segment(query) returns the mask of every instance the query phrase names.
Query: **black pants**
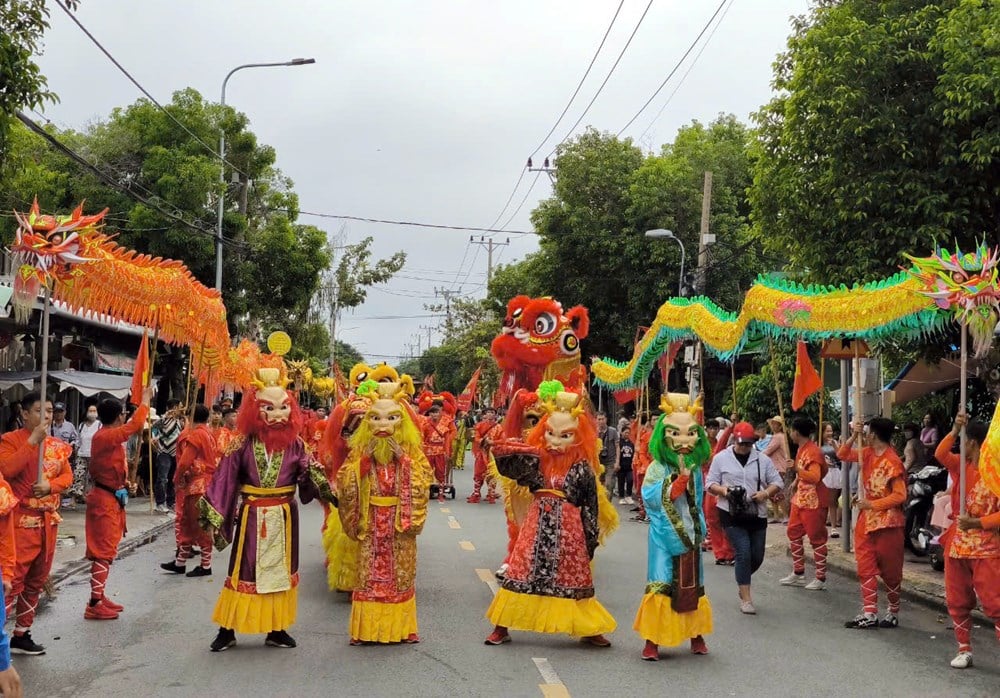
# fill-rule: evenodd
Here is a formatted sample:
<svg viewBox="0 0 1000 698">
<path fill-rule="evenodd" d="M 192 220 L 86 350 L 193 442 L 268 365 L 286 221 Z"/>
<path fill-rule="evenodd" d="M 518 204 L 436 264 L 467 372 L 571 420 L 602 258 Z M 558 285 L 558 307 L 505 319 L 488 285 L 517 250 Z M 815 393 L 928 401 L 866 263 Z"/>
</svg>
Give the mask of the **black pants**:
<svg viewBox="0 0 1000 698">
<path fill-rule="evenodd" d="M 618 497 L 631 497 L 633 492 L 633 477 L 631 469 L 625 470 L 623 469 L 616 472 Z"/>
</svg>

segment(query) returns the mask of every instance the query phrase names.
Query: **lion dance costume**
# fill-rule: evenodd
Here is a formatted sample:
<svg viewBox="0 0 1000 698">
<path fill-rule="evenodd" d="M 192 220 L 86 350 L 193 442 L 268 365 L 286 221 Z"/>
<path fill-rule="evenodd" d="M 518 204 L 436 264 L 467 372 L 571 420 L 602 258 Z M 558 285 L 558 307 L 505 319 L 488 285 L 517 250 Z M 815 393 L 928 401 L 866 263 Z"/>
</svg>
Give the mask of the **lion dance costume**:
<svg viewBox="0 0 1000 698">
<path fill-rule="evenodd" d="M 353 591 L 350 624 L 350 642 L 353 646 L 368 643 L 414 643 L 419 641 L 415 598 L 416 538 L 425 523 L 432 471 L 421 447 L 421 435 L 412 418 L 406 389 L 398 383 L 379 383 L 367 381 L 358 388 L 358 395 L 372 400 L 363 421 L 349 440 L 350 454 L 337 476 L 338 511 L 345 533 L 359 545 L 357 580 Z"/>
<path fill-rule="evenodd" d="M 287 390 L 279 369 L 257 369 L 256 392 L 245 395 L 239 414 L 237 436 L 222 459 L 213 480 L 199 504 L 202 526 L 214 530 L 216 546 L 219 550 L 234 542 L 227 575 L 212 618 L 221 627 L 211 649 L 219 652 L 236 644 L 235 633 L 267 633 L 266 645 L 276 647 L 295 647 L 296 643 L 285 631 L 294 624 L 297 609 L 298 563 L 298 514 L 294 496 L 297 488 L 303 504 L 317 498 L 332 502 L 333 496 L 324 472 L 311 460 L 300 437 L 302 415 L 293 393 Z"/>
<path fill-rule="evenodd" d="M 641 656 L 644 660 L 657 661 L 659 645 L 675 646 L 690 638 L 692 653 L 707 654 L 708 650 L 702 635 L 712 632 L 712 612 L 705 590 L 700 548 L 707 532 L 703 512 L 703 482 L 700 466 L 710 458 L 711 447 L 704 429 L 697 423 L 701 405 L 689 405 L 687 395 L 669 394 L 661 402 L 661 414 L 650 440 L 650 453 L 654 459 L 647 469 L 642 489 L 643 499 L 650 522 L 648 540 L 647 587 L 632 627 L 647 641 Z"/>
<path fill-rule="evenodd" d="M 581 394 L 565 391 L 559 381 L 546 381 L 539 388 L 540 403 L 544 416 L 525 441 L 502 441 L 495 445 L 494 453 L 500 473 L 529 489 L 534 498 L 516 541 L 502 585 L 485 616 L 496 626 L 485 644 L 497 645 L 511 641 L 507 629 L 549 633 L 568 633 L 596 646 L 610 646 L 603 634 L 615 630 L 615 620 L 596 599 L 590 564 L 599 539 L 598 508 L 599 495 L 594 466 L 597 460 L 596 426 L 585 410 Z"/>
</svg>

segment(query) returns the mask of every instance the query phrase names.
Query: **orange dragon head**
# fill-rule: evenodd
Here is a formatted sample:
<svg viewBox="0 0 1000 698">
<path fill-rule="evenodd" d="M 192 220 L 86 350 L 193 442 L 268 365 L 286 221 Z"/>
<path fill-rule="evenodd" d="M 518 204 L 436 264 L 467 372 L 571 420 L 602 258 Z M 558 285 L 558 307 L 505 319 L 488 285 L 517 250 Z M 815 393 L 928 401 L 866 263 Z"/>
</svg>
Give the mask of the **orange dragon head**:
<svg viewBox="0 0 1000 698">
<path fill-rule="evenodd" d="M 531 298 L 522 295 L 514 297 L 508 304 L 507 314 L 500 334 L 492 341 L 491 352 L 503 374 L 498 391 L 504 401 L 520 389 L 534 391 L 544 379 L 560 379 L 567 385 L 576 387 L 582 384 L 579 341 L 587 336 L 589 329 L 589 316 L 586 308 L 577 305 L 565 313 L 559 302 L 549 297 Z"/>
</svg>

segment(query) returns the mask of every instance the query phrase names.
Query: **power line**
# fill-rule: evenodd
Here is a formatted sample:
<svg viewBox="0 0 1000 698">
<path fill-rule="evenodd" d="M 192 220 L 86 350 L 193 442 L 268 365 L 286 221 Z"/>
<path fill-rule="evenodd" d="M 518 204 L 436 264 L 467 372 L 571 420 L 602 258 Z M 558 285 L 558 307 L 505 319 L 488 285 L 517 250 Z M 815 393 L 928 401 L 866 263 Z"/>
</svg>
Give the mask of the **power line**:
<svg viewBox="0 0 1000 698">
<path fill-rule="evenodd" d="M 524 235 L 537 234 L 533 231 L 509 230 L 490 227 L 486 228 L 454 225 L 434 224 L 422 222 L 404 221 L 345 215 L 298 210 L 298 211 L 282 208 L 270 208 L 266 210 L 274 212 L 282 212 L 290 214 L 298 213 L 299 215 L 330 219 L 375 223 L 391 225 L 437 229 L 494 233 L 517 234 Z"/>
<path fill-rule="evenodd" d="M 509 225 L 513 219 L 519 212 L 526 202 L 538 180 L 542 172 L 540 170 L 536 175 L 525 195 L 504 226 Z"/>
<path fill-rule="evenodd" d="M 556 147 L 567 141 L 572 135 L 577 126 L 578 126 L 594 104 L 613 74 L 624 55 L 653 4 L 654 0 L 649 1 L 628 39 L 608 73 L 587 106 L 565 136 Z M 553 148 L 549 155 L 555 152 L 556 148 Z"/>
<path fill-rule="evenodd" d="M 662 81 L 660 85 L 632 118 L 620 129 L 616 135 L 620 136 L 639 116 L 652 102 L 673 76 L 679 69 L 688 56 L 693 50 L 702 37 L 709 28 L 729 0 L 722 0 L 710 18 L 664 80 Z"/>
<path fill-rule="evenodd" d="M 88 161 L 47 132 L 45 129 L 28 117 L 23 112 L 17 111 L 17 118 L 35 133 L 45 139 L 51 146 L 94 174 L 109 186 L 162 215 L 194 231 L 217 240 L 215 233 L 187 220 L 180 215 L 166 210 L 148 198 L 135 191 L 131 182 L 123 185 Z M 223 244 L 246 248 L 245 244 L 223 239 Z"/>
<path fill-rule="evenodd" d="M 494 220 L 489 226 L 489 228 L 494 228 L 512 201 L 527 171 L 527 166 L 525 165 L 520 174 L 508 198 Z M 487 230 L 484 232 L 515 232 L 513 231 L 498 231 Z"/>
<path fill-rule="evenodd" d="M 619 15 L 625 0 L 621 0 L 618 5 L 616 10 L 584 74 L 566 105 L 552 127 L 532 153 L 529 159 L 534 157 L 555 131 L 559 124 L 565 116 L 573 102 L 578 95 L 586 79 L 589 75 Z"/>
<path fill-rule="evenodd" d="M 203 140 L 169 112 L 153 95 L 140 84 L 79 20 L 75 14 L 64 4 L 63 0 L 56 0 L 56 3 L 124 76 L 163 113 L 178 126 L 213 155 L 245 178 L 250 179 L 248 175 L 226 159 L 223 153 L 217 151 Z"/>
<path fill-rule="evenodd" d="M 731 0 L 701 46 L 698 52 L 662 106 L 643 132 L 639 136 L 640 139 L 648 133 L 665 110 L 684 83 L 719 28 L 724 21 L 735 1 Z"/>
</svg>

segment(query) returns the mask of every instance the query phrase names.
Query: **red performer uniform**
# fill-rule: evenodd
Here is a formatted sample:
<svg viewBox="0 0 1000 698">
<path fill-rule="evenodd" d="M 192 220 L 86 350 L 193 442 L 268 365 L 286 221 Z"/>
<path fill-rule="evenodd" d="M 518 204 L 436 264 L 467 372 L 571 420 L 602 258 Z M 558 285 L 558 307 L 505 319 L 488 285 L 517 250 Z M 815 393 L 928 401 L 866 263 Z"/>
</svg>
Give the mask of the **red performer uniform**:
<svg viewBox="0 0 1000 698">
<path fill-rule="evenodd" d="M 705 490 L 703 502 L 703 511 L 705 516 L 708 533 L 708 539 L 717 565 L 732 565 L 735 561 L 735 553 L 722 525 L 717 504 L 718 498 Z M 732 431 L 732 425 L 720 433 L 713 448 L 712 458 L 726 448 Z M 703 467 L 703 477 L 707 474 L 707 470 L 711 463 L 711 458 Z"/>
<path fill-rule="evenodd" d="M 855 532 L 855 552 L 858 575 L 860 580 L 864 614 L 870 616 L 877 615 L 877 577 L 881 577 L 886 587 L 890 614 L 895 617 L 899 612 L 904 550 L 904 536 L 905 516 L 902 508 L 906 498 L 905 467 L 896 452 L 889 446 L 879 455 L 869 446 L 862 450 L 861 484 L 870 508 L 860 510 Z M 857 460 L 857 449 L 848 443 L 838 449 L 837 456 L 844 461 Z"/>
<path fill-rule="evenodd" d="M 14 553 L 16 560 L 10 579 L 12 588 L 7 600 L 7 616 L 16 604 L 15 637 L 29 631 L 35 616 L 38 599 L 51 570 L 58 532 L 60 496 L 73 482 L 73 472 L 69 463 L 72 447 L 57 438 L 45 437 L 43 470 L 50 489 L 49 493 L 39 497 L 34 497 L 33 490 L 37 480 L 38 447 L 29 443 L 30 431 L 25 428 L 5 434 L 0 441 L 0 470 L 9 483 L 13 495 L 21 504 L 10 513 L 14 529 Z"/>
<path fill-rule="evenodd" d="M 970 632 L 971 626 L 971 612 L 977 605 L 977 595 L 985 615 L 993 621 L 997 639 L 1000 640 L 1000 499 L 987 488 L 981 479 L 978 466 L 968 461 L 966 465 L 966 508 L 967 516 L 979 519 L 981 529 L 960 530 L 954 521 L 942 538 L 945 546 L 945 588 L 946 602 L 960 652 L 971 652 Z M 952 510 L 955 517 L 960 510 L 960 455 L 951 453 L 955 436 L 949 432 L 937 447 L 935 458 L 948 469 L 954 484 L 952 491 Z"/>
<path fill-rule="evenodd" d="M 196 424 L 181 435 L 177 448 L 177 465 L 175 477 L 175 491 L 177 495 L 177 538 L 178 548 L 175 567 L 184 567 L 186 560 L 192 557 L 192 545 L 198 545 L 201 556 L 201 569 L 211 570 L 213 540 L 199 525 L 198 501 L 205 493 L 218 464 L 218 454 L 217 441 L 206 424 Z"/>
<path fill-rule="evenodd" d="M 126 424 L 118 426 L 104 426 L 93 437 L 89 470 L 94 486 L 86 499 L 86 557 L 92 561 L 91 574 L 91 599 L 85 613 L 85 618 L 101 620 L 116 618 L 121 609 L 120 605 L 109 601 L 104 594 L 110 566 L 117 555 L 119 543 L 126 528 L 126 516 L 124 504 L 117 498 L 116 493 L 127 489 L 127 465 L 123 446 L 130 436 L 142 430 L 149 412 L 148 405 L 140 405 Z"/>
<path fill-rule="evenodd" d="M 826 568 L 828 532 L 826 524 L 829 494 L 823 480 L 827 470 L 826 460 L 819 446 L 811 440 L 799 446 L 794 464 L 797 475 L 797 487 L 792 499 L 787 534 L 791 547 L 794 575 L 803 576 L 805 571 L 805 562 L 803 537 L 807 535 L 814 554 L 816 580 L 826 581 Z"/>
<path fill-rule="evenodd" d="M 452 446 L 457 430 L 452 417 L 443 410 L 435 423 L 426 418 L 423 428 L 423 434 L 424 452 L 433 469 L 436 482 L 440 485 L 446 484 L 448 459 L 452 451 Z"/>
<path fill-rule="evenodd" d="M 499 428 L 495 420 L 484 420 L 475 424 L 472 442 L 472 450 L 474 457 L 474 473 L 473 492 L 467 500 L 470 503 L 478 503 L 481 499 L 481 490 L 485 480 L 488 490 L 487 499 L 488 503 L 493 503 L 497 500 L 496 481 L 493 475 L 489 472 L 490 442 L 495 439 Z"/>
</svg>

